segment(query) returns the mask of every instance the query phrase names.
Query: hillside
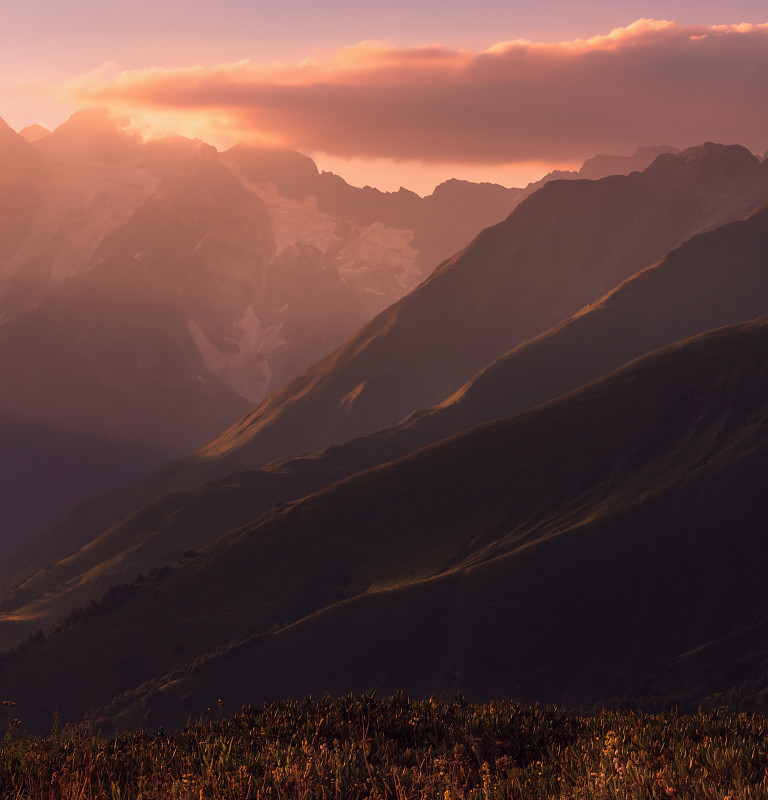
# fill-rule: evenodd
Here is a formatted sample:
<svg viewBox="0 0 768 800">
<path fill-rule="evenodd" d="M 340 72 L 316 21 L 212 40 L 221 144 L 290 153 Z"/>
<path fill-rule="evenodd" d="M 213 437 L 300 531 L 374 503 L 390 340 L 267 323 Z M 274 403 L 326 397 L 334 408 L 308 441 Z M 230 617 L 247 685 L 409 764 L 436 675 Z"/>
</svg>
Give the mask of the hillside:
<svg viewBox="0 0 768 800">
<path fill-rule="evenodd" d="M 87 521 L 77 514 L 60 526 L 47 543 L 47 555 L 83 548 L 58 563 L 50 563 L 8 593 L 0 615 L 0 645 L 8 645 L 41 627 L 46 628 L 73 607 L 83 605 L 116 583 L 132 581 L 138 574 L 177 560 L 188 550 L 198 550 L 232 528 L 246 524 L 279 502 L 293 501 L 352 474 L 386 462 L 473 425 L 524 410 L 571 391 L 652 350 L 723 325 L 747 321 L 768 312 L 768 206 L 745 219 L 697 236 L 566 322 L 510 352 L 481 371 L 461 389 L 438 406 L 416 412 L 396 426 L 308 456 L 276 461 L 259 471 L 236 473 L 209 484 L 165 496 L 108 528 L 87 546 L 81 537 L 88 531 Z"/>
<path fill-rule="evenodd" d="M 364 685 L 386 693 L 400 687 L 414 695 L 460 691 L 478 699 L 497 693 L 570 707 L 587 706 L 620 697 L 647 703 L 692 703 L 761 676 L 765 657 L 764 527 L 768 361 L 768 321 L 721 329 L 651 354 L 578 391 L 522 414 L 477 427 L 389 464 L 349 478 L 299 502 L 274 509 L 253 524 L 221 538 L 204 551 L 106 598 L 100 607 L 74 617 L 56 633 L 3 658 L 0 678 L 26 718 L 47 726 L 55 706 L 64 718 L 75 716 L 151 679 L 152 683 L 112 704 L 108 712 L 121 724 L 136 724 L 150 709 L 153 721 L 168 725 L 221 697 L 229 707 L 276 697 L 355 691 Z"/>
</svg>

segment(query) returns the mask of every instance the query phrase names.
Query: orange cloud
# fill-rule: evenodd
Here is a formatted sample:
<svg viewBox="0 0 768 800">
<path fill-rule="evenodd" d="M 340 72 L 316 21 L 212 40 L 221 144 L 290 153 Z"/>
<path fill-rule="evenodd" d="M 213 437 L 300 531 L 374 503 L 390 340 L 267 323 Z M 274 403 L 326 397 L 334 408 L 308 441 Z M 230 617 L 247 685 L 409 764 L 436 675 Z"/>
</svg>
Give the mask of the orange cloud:
<svg viewBox="0 0 768 800">
<path fill-rule="evenodd" d="M 102 69 L 81 77 L 67 88 L 81 102 L 218 119 L 233 139 L 256 135 L 305 151 L 321 151 L 333 156 L 480 163 L 516 163 L 534 159 L 567 161 L 606 151 L 625 152 L 640 144 L 664 143 L 686 145 L 708 139 L 764 147 L 768 133 L 768 25 L 680 26 L 672 22 L 643 19 L 605 35 L 562 43 L 503 42 L 481 53 L 435 46 L 401 49 L 370 41 L 339 51 L 324 61 L 306 60 L 298 64 L 258 64 L 248 61 L 216 66 L 119 72 Z"/>
</svg>

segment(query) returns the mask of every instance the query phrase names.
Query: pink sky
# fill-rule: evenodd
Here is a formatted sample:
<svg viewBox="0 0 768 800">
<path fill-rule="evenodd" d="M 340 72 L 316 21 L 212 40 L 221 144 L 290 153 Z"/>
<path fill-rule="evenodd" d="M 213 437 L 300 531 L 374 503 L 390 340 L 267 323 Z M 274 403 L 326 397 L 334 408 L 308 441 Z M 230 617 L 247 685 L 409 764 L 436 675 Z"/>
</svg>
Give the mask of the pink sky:
<svg viewBox="0 0 768 800">
<path fill-rule="evenodd" d="M 179 131 L 223 146 L 254 138 L 296 148 L 354 182 L 396 188 L 402 184 L 426 193 L 438 182 L 450 176 L 522 185 L 554 167 L 568 168 L 597 153 L 629 154 L 640 145 L 666 144 L 682 147 L 708 140 L 744 144 L 760 154 L 768 147 L 768 28 L 752 10 L 752 22 L 739 24 L 715 3 L 678 4 L 681 22 L 641 18 L 615 27 L 587 29 L 610 17 L 607 4 L 587 3 L 589 22 L 568 20 L 567 5 L 549 27 L 534 17 L 491 34 L 467 23 L 461 42 L 458 5 L 449 2 L 444 9 L 443 43 L 420 44 L 427 21 L 413 15 L 410 34 L 399 41 L 355 40 L 355 35 L 378 26 L 388 33 L 384 16 L 367 29 L 362 11 L 340 32 L 324 35 L 318 21 L 316 46 L 291 39 L 259 50 L 268 57 L 258 58 L 220 18 L 209 19 L 210 40 L 199 39 L 200 61 L 191 61 L 195 46 L 183 24 L 174 40 L 164 29 L 160 10 L 155 34 L 127 29 L 110 44 L 116 58 L 101 61 L 110 43 L 91 53 L 67 52 L 56 69 L 42 60 L 37 70 L 16 69 L 17 80 L 0 83 L 0 115 L 15 128 L 36 121 L 55 126 L 77 107 L 100 105 L 130 116 L 146 129 Z M 509 4 L 477 5 L 484 20 L 503 13 Z M 563 24 L 580 34 L 562 39 Z M 75 5 L 96 10 L 97 4 L 76 0 Z M 191 27 L 206 22 L 191 12 Z M 242 13 L 253 4 L 231 3 Z M 277 4 L 263 7 L 277 16 Z M 697 9 L 702 22 L 689 21 Z M 518 34 L 539 33 L 535 40 Z"/>
</svg>

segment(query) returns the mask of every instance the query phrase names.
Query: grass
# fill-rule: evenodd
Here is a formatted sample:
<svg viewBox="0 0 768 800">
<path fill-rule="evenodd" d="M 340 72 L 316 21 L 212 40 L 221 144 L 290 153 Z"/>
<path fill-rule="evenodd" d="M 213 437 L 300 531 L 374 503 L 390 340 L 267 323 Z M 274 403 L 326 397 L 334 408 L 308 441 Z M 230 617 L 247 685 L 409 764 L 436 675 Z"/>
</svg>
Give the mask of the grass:
<svg viewBox="0 0 768 800">
<path fill-rule="evenodd" d="M 482 705 L 470 704 L 459 697 L 453 702 L 411 700 L 400 694 L 380 700 L 373 694 L 279 703 L 227 716 L 222 708 L 211 710 L 207 718 L 174 732 L 136 732 L 105 739 L 86 724 L 53 730 L 49 736 L 33 738 L 20 734 L 12 703 L 5 706 L 8 730 L 0 751 L 0 796 L 3 800 L 93 798 L 200 800 L 204 798 L 341 798 L 501 800 L 505 798 L 703 798 L 714 800 L 768 798 L 768 718 L 758 714 L 735 714 L 722 709 L 690 715 L 606 711 L 597 716 L 569 716 L 553 707 L 524 707 L 504 701 Z"/>
</svg>

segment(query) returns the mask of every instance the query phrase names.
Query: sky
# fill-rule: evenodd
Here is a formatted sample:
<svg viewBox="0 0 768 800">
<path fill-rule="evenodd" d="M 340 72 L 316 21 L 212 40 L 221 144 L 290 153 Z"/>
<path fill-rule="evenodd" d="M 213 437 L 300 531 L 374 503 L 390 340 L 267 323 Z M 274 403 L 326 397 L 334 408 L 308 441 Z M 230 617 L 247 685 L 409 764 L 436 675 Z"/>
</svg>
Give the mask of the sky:
<svg viewBox="0 0 768 800">
<path fill-rule="evenodd" d="M 689 146 L 707 140 L 742 143 L 761 155 L 768 147 L 768 13 L 764 0 L 638 2 L 607 0 L 474 0 L 376 0 L 327 0 L 322 4 L 305 0 L 120 0 L 29 0 L 2 4 L 0 18 L 0 116 L 16 130 L 35 122 L 54 128 L 80 107 L 102 106 L 131 119 L 147 136 L 172 131 L 201 138 L 221 148 L 249 140 L 296 148 L 353 183 L 396 189 L 402 184 L 423 194 L 448 176 L 522 186 L 553 168 L 573 168 L 595 153 L 631 154 L 640 145 Z"/>
</svg>

